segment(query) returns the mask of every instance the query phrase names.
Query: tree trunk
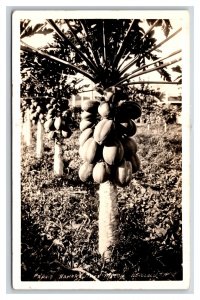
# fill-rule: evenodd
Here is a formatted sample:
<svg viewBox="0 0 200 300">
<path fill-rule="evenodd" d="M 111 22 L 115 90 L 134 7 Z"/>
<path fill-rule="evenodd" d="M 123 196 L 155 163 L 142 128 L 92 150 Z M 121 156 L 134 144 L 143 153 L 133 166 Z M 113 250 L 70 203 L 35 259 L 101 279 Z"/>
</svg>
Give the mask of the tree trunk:
<svg viewBox="0 0 200 300">
<path fill-rule="evenodd" d="M 44 150 L 43 139 L 44 130 L 43 125 L 40 121 L 38 121 L 37 126 L 37 133 L 36 148 L 36 156 L 37 158 L 41 158 L 43 154 Z"/>
<path fill-rule="evenodd" d="M 164 132 L 168 131 L 167 130 L 167 125 L 165 121 L 164 126 Z"/>
<path fill-rule="evenodd" d="M 147 125 L 147 129 L 149 132 L 150 128 L 150 124 Z"/>
<path fill-rule="evenodd" d="M 63 174 L 63 162 L 62 149 L 62 145 L 58 143 L 56 142 L 58 141 L 55 141 L 54 154 L 54 175 L 58 176 L 62 176 Z"/>
<path fill-rule="evenodd" d="M 110 260 L 112 252 L 112 247 L 118 243 L 118 231 L 119 219 L 117 203 L 117 189 L 115 185 L 110 181 L 106 181 L 105 183 L 100 184 L 99 193 L 99 252 L 104 259 L 105 260 Z"/>
<path fill-rule="evenodd" d="M 25 135 L 25 142 L 27 146 L 30 146 L 32 143 L 32 138 L 31 125 L 30 114 L 30 110 L 28 109 L 26 113 L 26 121 L 24 125 L 25 125 L 24 133 Z"/>
</svg>

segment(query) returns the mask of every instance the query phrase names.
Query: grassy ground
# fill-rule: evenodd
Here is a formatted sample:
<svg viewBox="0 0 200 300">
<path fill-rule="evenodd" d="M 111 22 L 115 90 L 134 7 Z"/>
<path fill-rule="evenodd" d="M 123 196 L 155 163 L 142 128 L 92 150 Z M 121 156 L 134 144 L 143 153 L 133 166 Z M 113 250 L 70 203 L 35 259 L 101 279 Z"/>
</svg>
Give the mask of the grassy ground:
<svg viewBox="0 0 200 300">
<path fill-rule="evenodd" d="M 182 253 L 181 174 L 182 151 L 181 146 L 181 126 L 173 125 L 165 133 L 157 128 L 151 128 L 149 132 L 144 127 L 139 127 L 135 139 L 138 144 L 138 154 L 141 160 L 141 170 L 134 175 L 131 184 L 123 189 L 118 187 L 118 203 L 120 214 L 120 222 L 119 231 L 120 239 L 119 243 L 113 251 L 112 260 L 108 263 L 103 263 L 98 253 L 98 185 L 89 182 L 84 184 L 79 180 L 77 171 L 80 164 L 78 153 L 78 131 L 64 144 L 64 163 L 65 175 L 60 178 L 54 177 L 52 172 L 53 162 L 53 144 L 45 136 L 45 153 L 42 159 L 35 159 L 35 140 L 29 149 L 22 143 L 21 181 L 22 219 L 21 280 L 67 280 L 80 281 L 97 279 L 102 281 L 113 280 L 182 280 Z"/>
</svg>

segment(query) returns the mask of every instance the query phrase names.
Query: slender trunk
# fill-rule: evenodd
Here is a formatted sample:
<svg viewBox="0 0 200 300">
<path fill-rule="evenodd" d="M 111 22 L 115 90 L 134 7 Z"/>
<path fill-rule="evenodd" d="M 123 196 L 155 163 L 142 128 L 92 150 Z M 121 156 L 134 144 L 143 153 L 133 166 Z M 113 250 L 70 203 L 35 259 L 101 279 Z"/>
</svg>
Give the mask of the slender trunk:
<svg viewBox="0 0 200 300">
<path fill-rule="evenodd" d="M 58 141 L 55 141 L 54 152 L 54 175 L 58 176 L 62 176 L 63 174 L 63 162 L 62 149 L 62 145 L 58 143 L 56 142 Z"/>
<path fill-rule="evenodd" d="M 30 146 L 32 143 L 32 138 L 31 125 L 30 114 L 30 110 L 28 109 L 26 113 L 26 121 L 24 125 L 25 125 L 24 131 L 25 137 L 25 142 L 27 146 Z"/>
<path fill-rule="evenodd" d="M 44 150 L 43 139 L 44 130 L 43 125 L 40 121 L 38 121 L 37 126 L 37 134 L 36 149 L 36 156 L 37 158 L 41 158 L 43 154 Z"/>
<path fill-rule="evenodd" d="M 119 220 L 118 216 L 117 197 L 117 189 L 115 185 L 110 181 L 106 181 L 105 183 L 100 184 L 99 193 L 99 252 L 104 259 L 108 261 L 111 257 L 112 251 L 112 247 L 118 243 L 118 232 Z"/>
<path fill-rule="evenodd" d="M 167 125 L 165 121 L 164 126 L 164 132 L 168 131 L 167 130 Z"/>
<path fill-rule="evenodd" d="M 149 132 L 150 128 L 150 124 L 147 125 L 147 129 Z"/>
</svg>

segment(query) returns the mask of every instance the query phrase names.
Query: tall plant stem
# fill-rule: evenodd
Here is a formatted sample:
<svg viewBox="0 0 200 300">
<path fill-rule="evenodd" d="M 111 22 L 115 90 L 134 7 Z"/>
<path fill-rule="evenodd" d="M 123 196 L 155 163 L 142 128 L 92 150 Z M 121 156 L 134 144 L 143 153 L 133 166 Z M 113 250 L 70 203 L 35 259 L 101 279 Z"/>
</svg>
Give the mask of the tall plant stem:
<svg viewBox="0 0 200 300">
<path fill-rule="evenodd" d="M 99 252 L 104 260 L 110 260 L 112 252 L 112 248 L 117 244 L 119 239 L 118 234 L 119 220 L 118 216 L 117 195 L 117 190 L 115 185 L 111 181 L 107 181 L 104 183 L 100 184 L 99 191 Z"/>
<path fill-rule="evenodd" d="M 62 64 L 68 67 L 85 76 L 90 79 L 90 80 L 94 82 L 94 78 L 88 73 L 80 68 L 76 67 L 76 66 L 69 63 L 61 59 L 54 56 L 48 54 L 34 47 L 29 45 L 22 41 L 21 42 L 21 50 L 28 52 L 34 53 L 35 51 L 38 54 L 51 60 L 53 60 Z"/>
<path fill-rule="evenodd" d="M 88 66 L 92 71 L 96 71 L 96 67 L 94 67 L 94 66 L 90 61 L 83 53 L 83 52 L 78 49 L 67 37 L 58 27 L 52 19 L 47 19 L 47 20 L 52 27 L 56 33 L 56 34 L 62 38 L 64 42 L 67 46 L 71 46 L 72 49 L 85 61 Z"/>
<path fill-rule="evenodd" d="M 161 42 L 150 49 L 147 53 L 150 53 L 155 50 L 162 46 L 164 44 L 176 35 L 183 29 L 181 28 L 178 29 L 178 30 L 173 33 L 173 34 L 169 36 Z M 130 68 L 138 61 L 139 57 L 139 55 L 137 55 L 130 63 L 121 70 L 120 75 L 121 76 Z"/>
<path fill-rule="evenodd" d="M 122 80 L 115 84 L 115 86 L 121 84 L 129 79 L 131 79 L 133 76 L 133 74 L 137 73 L 137 72 L 150 66 L 166 59 L 178 54 L 183 50 L 180 49 L 176 51 L 171 53 L 168 55 L 164 57 L 158 59 L 148 64 L 146 64 L 140 67 L 133 71 L 132 72 L 131 74 L 124 76 L 124 78 Z"/>
</svg>

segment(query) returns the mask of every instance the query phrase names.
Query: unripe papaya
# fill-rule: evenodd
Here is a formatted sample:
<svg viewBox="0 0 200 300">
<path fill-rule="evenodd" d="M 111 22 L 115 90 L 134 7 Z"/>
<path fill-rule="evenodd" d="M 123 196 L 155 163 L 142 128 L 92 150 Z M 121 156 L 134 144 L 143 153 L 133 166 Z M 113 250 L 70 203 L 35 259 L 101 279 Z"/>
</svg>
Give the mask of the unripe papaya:
<svg viewBox="0 0 200 300">
<path fill-rule="evenodd" d="M 92 128 L 94 124 L 93 123 L 93 122 L 85 120 L 81 120 L 80 124 L 79 125 L 81 131 L 83 131 L 88 128 Z"/>
<path fill-rule="evenodd" d="M 98 145 L 94 139 L 92 138 L 94 137 L 90 137 L 79 149 L 80 149 L 79 152 L 80 155 L 83 160 L 88 162 L 89 163 L 94 163 L 98 155 Z"/>
<path fill-rule="evenodd" d="M 132 166 L 132 171 L 133 173 L 137 172 L 140 168 L 140 160 L 137 154 L 135 154 L 131 156 L 130 159 Z"/>
<path fill-rule="evenodd" d="M 110 171 L 109 166 L 104 162 L 99 162 L 94 166 L 92 175 L 95 182 L 99 184 L 100 184 L 108 180 L 109 179 Z"/>
<path fill-rule="evenodd" d="M 106 163 L 110 165 L 113 165 L 118 164 L 122 161 L 124 154 L 124 149 L 122 143 L 118 140 L 114 139 L 116 140 L 112 140 L 106 143 L 103 148 L 103 157 Z"/>
<path fill-rule="evenodd" d="M 136 119 L 140 117 L 141 115 L 141 108 L 139 104 L 135 102 L 129 101 L 123 101 L 118 107 L 117 109 L 116 118 L 119 122 L 125 122 L 130 119 Z"/>
<path fill-rule="evenodd" d="M 132 165 L 130 161 L 123 160 L 121 164 L 116 168 L 115 179 L 116 184 L 122 187 L 127 186 L 130 182 L 132 178 Z"/>
<path fill-rule="evenodd" d="M 94 139 L 97 143 L 101 145 L 104 141 L 105 142 L 114 127 L 114 124 L 112 120 L 104 119 L 103 119 L 95 126 L 94 133 Z"/>
<path fill-rule="evenodd" d="M 81 146 L 85 143 L 87 139 L 91 137 L 93 134 L 93 130 L 92 128 L 88 128 L 86 129 L 80 134 L 79 141 L 79 145 Z"/>
<path fill-rule="evenodd" d="M 87 162 L 86 162 L 82 164 L 79 169 L 79 178 L 82 179 L 80 180 L 84 182 L 88 180 L 92 175 L 94 165 Z"/>
<path fill-rule="evenodd" d="M 83 100 L 81 104 L 81 106 L 82 110 L 92 113 L 96 113 L 98 108 L 99 102 L 100 101 L 92 100 Z"/>
<path fill-rule="evenodd" d="M 132 120 L 130 120 L 124 123 L 120 123 L 119 126 L 119 131 L 120 131 L 122 135 L 132 136 L 135 135 L 135 134 L 137 130 L 137 128 L 135 122 Z"/>
<path fill-rule="evenodd" d="M 122 144 L 123 142 L 124 151 L 124 155 L 127 160 L 129 160 L 129 159 L 132 155 L 136 154 L 137 150 L 137 145 L 134 139 L 130 137 L 127 137 L 123 139 Z"/>
<path fill-rule="evenodd" d="M 108 103 L 104 101 L 100 103 L 98 107 L 98 112 L 102 118 L 107 118 L 110 114 L 110 107 L 109 103 Z"/>
</svg>

